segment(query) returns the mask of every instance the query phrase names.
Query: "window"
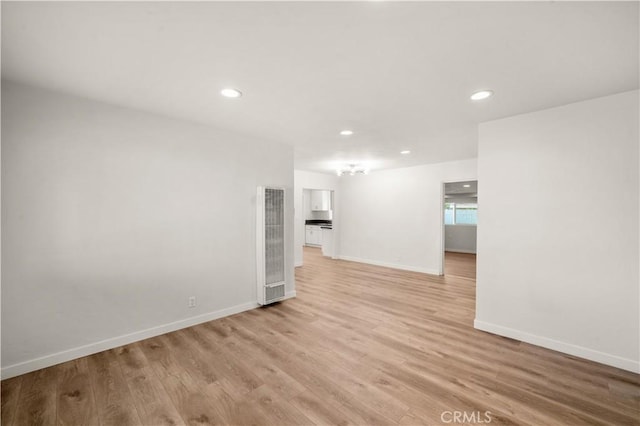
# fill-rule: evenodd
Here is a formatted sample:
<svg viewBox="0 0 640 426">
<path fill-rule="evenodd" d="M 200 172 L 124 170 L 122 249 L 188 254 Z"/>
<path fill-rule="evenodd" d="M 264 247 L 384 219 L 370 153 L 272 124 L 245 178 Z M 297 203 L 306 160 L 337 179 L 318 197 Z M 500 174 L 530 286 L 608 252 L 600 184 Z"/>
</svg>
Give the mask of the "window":
<svg viewBox="0 0 640 426">
<path fill-rule="evenodd" d="M 453 203 L 445 203 L 444 217 L 444 221 L 445 225 L 451 225 L 455 224 L 455 204 Z"/>
<path fill-rule="evenodd" d="M 477 225 L 477 203 L 445 203 L 444 220 L 445 225 Z"/>
</svg>

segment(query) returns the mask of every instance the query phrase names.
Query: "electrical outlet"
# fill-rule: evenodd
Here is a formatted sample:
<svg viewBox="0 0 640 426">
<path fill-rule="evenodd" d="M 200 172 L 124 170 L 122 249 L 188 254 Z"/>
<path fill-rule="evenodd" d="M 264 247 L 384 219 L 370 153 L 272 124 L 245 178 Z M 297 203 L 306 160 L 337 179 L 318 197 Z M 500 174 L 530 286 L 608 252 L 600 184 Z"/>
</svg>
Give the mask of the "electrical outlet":
<svg viewBox="0 0 640 426">
<path fill-rule="evenodd" d="M 193 308 L 196 307 L 196 297 L 194 296 L 190 296 L 188 299 L 188 306 L 189 308 Z"/>
</svg>

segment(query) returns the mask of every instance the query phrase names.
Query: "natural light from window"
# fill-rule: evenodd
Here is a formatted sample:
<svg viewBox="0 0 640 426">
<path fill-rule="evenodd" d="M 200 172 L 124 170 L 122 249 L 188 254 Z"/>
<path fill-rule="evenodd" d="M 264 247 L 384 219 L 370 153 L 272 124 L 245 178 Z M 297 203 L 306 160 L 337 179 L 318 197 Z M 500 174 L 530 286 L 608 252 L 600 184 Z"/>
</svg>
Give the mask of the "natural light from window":
<svg viewBox="0 0 640 426">
<path fill-rule="evenodd" d="M 445 203 L 444 218 L 444 225 L 477 225 L 477 203 Z"/>
</svg>

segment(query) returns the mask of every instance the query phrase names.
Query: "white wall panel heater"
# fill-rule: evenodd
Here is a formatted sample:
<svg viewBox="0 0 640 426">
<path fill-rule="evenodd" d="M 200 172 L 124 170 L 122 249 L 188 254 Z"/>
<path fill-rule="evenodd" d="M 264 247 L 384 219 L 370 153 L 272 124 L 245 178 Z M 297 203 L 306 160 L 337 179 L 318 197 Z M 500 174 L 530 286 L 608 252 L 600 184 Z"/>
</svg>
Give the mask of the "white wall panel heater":
<svg viewBox="0 0 640 426">
<path fill-rule="evenodd" d="M 256 203 L 257 207 L 257 233 L 257 297 L 259 305 L 266 305 L 283 299 L 285 295 L 285 226 L 284 215 L 285 191 L 281 188 L 262 187 L 258 187 Z"/>
</svg>

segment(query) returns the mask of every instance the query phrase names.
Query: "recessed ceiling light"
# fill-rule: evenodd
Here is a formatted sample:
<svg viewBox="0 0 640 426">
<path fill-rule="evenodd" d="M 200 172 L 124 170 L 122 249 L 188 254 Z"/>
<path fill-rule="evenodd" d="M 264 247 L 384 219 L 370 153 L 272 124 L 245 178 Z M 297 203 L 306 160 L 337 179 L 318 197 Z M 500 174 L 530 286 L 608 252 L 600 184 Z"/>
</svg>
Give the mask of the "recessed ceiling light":
<svg viewBox="0 0 640 426">
<path fill-rule="evenodd" d="M 242 94 L 239 90 L 232 88 L 225 88 L 220 91 L 222 96 L 229 98 L 238 98 L 242 96 Z"/>
<path fill-rule="evenodd" d="M 472 100 L 481 100 L 486 99 L 492 96 L 493 95 L 493 91 L 489 90 L 482 90 L 472 94 L 470 98 Z"/>
<path fill-rule="evenodd" d="M 464 184 L 463 186 L 464 188 L 468 188 L 472 185 L 468 184 Z"/>
<path fill-rule="evenodd" d="M 404 155 L 409 154 L 410 154 L 411 151 L 407 150 L 402 150 L 404 151 L 399 152 Z"/>
<path fill-rule="evenodd" d="M 340 133 L 340 135 L 344 136 L 348 136 L 353 135 L 354 132 L 351 130 L 342 130 Z"/>
</svg>

